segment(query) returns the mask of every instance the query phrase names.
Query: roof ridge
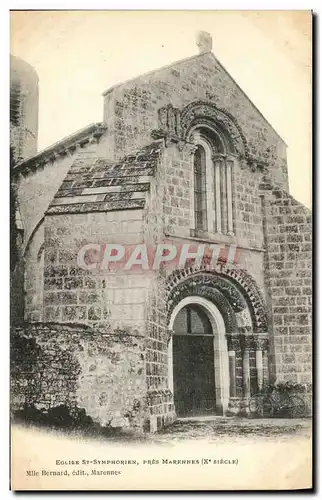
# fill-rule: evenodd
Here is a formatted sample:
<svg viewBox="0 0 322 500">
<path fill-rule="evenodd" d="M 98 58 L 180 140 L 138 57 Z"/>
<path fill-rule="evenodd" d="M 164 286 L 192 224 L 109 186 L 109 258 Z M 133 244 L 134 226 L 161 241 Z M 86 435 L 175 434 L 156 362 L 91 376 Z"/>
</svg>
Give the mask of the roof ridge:
<svg viewBox="0 0 322 500">
<path fill-rule="evenodd" d="M 201 57 L 206 55 L 208 53 L 199 53 L 173 62 L 152 70 L 143 73 L 131 78 L 129 78 L 123 81 L 113 85 L 106 90 L 102 93 L 102 97 L 106 95 L 113 90 L 121 86 L 131 82 L 135 80 L 166 69 L 171 67 L 188 61 L 197 58 Z"/>
</svg>

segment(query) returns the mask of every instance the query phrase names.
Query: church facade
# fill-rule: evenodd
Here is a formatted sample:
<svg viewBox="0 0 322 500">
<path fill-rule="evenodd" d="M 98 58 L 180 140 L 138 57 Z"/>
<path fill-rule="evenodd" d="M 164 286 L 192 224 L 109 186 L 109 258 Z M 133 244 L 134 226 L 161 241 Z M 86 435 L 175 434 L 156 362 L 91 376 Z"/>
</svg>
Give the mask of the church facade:
<svg viewBox="0 0 322 500">
<path fill-rule="evenodd" d="M 42 411 L 65 405 L 73 415 L 79 408 L 102 426 L 130 427 L 153 432 L 181 417 L 205 415 L 247 415 L 249 398 L 266 384 L 287 382 L 301 386 L 309 399 L 312 372 L 311 289 L 311 212 L 289 194 L 285 143 L 231 77 L 211 51 L 211 37 L 204 33 L 199 36 L 199 54 L 113 87 L 104 93 L 104 119 L 27 158 L 17 158 L 12 169 L 15 189 L 17 242 L 17 261 L 12 272 L 12 289 L 24 292 L 14 294 L 13 336 L 17 339 L 12 356 L 12 409 L 17 410 L 28 404 Z M 164 266 L 155 266 L 156 251 Z M 217 259 L 211 258 L 205 249 L 217 252 Z M 178 259 L 168 266 L 170 252 Z M 133 266 L 126 265 L 126 256 L 132 260 Z"/>
</svg>

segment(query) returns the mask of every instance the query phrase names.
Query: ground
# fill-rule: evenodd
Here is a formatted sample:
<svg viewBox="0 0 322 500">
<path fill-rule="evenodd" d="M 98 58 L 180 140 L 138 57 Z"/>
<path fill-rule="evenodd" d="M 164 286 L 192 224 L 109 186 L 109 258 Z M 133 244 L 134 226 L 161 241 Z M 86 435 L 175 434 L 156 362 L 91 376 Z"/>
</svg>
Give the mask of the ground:
<svg viewBox="0 0 322 500">
<path fill-rule="evenodd" d="M 284 439 L 295 435 L 303 437 L 310 437 L 312 424 L 310 419 L 260 419 L 212 417 L 205 417 L 203 418 L 179 419 L 174 424 L 151 438 L 157 441 L 173 441 L 173 442 L 192 439 L 206 439 L 210 442 L 222 441 L 228 439 L 232 441 L 243 439 L 248 440 L 252 438 L 269 440 Z"/>
<path fill-rule="evenodd" d="M 150 433 L 141 434 L 131 430 L 123 430 L 119 428 L 108 428 L 94 427 L 74 428 L 70 427 L 64 429 L 59 426 L 48 427 L 34 423 L 19 422 L 24 428 L 37 429 L 42 428 L 52 434 L 63 435 L 80 439 L 85 438 L 117 443 L 126 441 L 133 444 L 137 443 L 152 444 L 173 444 L 191 441 L 206 441 L 210 444 L 214 443 L 255 442 L 265 441 L 278 442 L 299 437 L 305 439 L 311 439 L 312 423 L 311 418 L 294 419 L 280 418 L 268 419 L 270 418 L 256 419 L 233 417 L 196 417 L 178 419 L 175 423 L 154 434 Z"/>
</svg>

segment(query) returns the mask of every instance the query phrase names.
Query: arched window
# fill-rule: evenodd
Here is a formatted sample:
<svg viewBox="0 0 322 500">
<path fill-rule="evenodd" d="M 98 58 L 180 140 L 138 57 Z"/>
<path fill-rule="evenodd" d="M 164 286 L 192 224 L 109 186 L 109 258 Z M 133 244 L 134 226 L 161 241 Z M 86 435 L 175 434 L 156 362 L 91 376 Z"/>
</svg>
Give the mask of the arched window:
<svg viewBox="0 0 322 500">
<path fill-rule="evenodd" d="M 197 147 L 194 156 L 194 230 L 228 235 L 233 236 L 234 232 L 233 227 L 232 175 L 234 159 L 231 155 L 227 155 L 223 144 L 218 136 L 212 131 L 201 128 L 193 131 L 193 141 Z"/>
</svg>

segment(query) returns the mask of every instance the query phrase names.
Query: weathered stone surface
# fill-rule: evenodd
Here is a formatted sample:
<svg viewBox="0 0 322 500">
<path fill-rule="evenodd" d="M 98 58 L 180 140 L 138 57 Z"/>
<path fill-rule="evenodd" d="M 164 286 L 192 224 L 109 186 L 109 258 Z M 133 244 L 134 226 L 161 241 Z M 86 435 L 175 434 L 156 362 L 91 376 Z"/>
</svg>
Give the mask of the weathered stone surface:
<svg viewBox="0 0 322 500">
<path fill-rule="evenodd" d="M 311 242 L 312 234 L 310 219 L 311 215 L 309 210 L 291 197 L 288 193 L 275 187 L 274 191 L 266 190 L 263 198 L 264 216 L 264 235 L 267 252 L 265 272 L 267 281 L 268 293 L 272 307 L 271 316 L 271 326 L 273 334 L 272 342 L 271 369 L 278 382 L 288 381 L 307 385 L 312 382 L 312 308 L 311 304 L 312 288 L 311 281 L 312 246 Z M 284 241 L 297 241 L 297 247 L 294 254 L 288 252 L 288 245 L 283 244 Z M 305 359 L 299 354 L 285 355 L 281 353 L 299 353 L 304 351 L 308 353 Z M 292 224 L 290 235 L 290 223 Z"/>
<path fill-rule="evenodd" d="M 109 127 L 109 136 L 107 142 L 108 151 L 114 151 L 114 157 L 119 158 L 131 151 L 137 150 L 150 142 L 151 131 L 160 129 L 160 118 L 158 114 L 158 110 L 170 104 L 181 111 L 195 100 L 208 100 L 221 109 L 225 110 L 235 118 L 248 141 L 250 154 L 268 162 L 274 180 L 287 187 L 286 147 L 282 140 L 241 90 L 216 58 L 210 52 L 192 57 L 174 64 L 138 77 L 126 83 L 116 86 L 105 93 L 105 104 L 104 119 Z"/>
<path fill-rule="evenodd" d="M 134 154 L 128 155 L 115 164 L 103 158 L 87 155 L 79 155 L 72 164 L 64 180 L 47 210 L 47 214 L 74 213 L 85 213 L 97 211 L 103 211 L 144 208 L 145 200 L 144 192 L 149 191 L 149 183 L 145 181 L 154 174 L 161 148 L 161 143 L 156 142 Z"/>
<path fill-rule="evenodd" d="M 123 424 L 142 430 L 145 424 L 146 414 L 146 403 L 144 385 L 144 361 L 143 338 L 130 330 L 109 333 L 81 325 L 49 323 L 30 324 L 12 331 L 11 369 L 12 397 L 12 412 L 22 409 L 25 405 L 32 406 L 45 411 L 63 405 L 71 409 L 84 409 L 89 417 L 102 426 L 119 426 L 119 421 L 123 419 Z"/>
</svg>

